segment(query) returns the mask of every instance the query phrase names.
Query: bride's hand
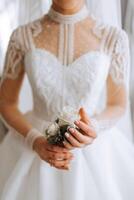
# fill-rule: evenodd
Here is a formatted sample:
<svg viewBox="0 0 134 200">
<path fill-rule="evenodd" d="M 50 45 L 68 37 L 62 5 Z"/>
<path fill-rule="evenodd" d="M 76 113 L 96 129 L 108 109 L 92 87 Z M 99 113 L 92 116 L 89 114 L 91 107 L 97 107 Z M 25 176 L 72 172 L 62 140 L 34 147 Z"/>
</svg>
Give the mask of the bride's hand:
<svg viewBox="0 0 134 200">
<path fill-rule="evenodd" d="M 56 168 L 61 169 L 69 170 L 69 166 L 71 161 L 73 157 L 73 155 L 70 151 L 63 147 L 61 147 L 54 145 L 50 145 L 44 137 L 40 137 L 36 139 L 33 146 L 33 149 L 37 152 L 41 159 L 47 162 L 52 166 Z"/>
<path fill-rule="evenodd" d="M 85 146 L 91 144 L 97 136 L 95 132 L 90 127 L 90 119 L 88 115 L 84 109 L 85 108 L 81 108 L 79 112 L 81 119 L 74 122 L 76 126 L 80 129 L 79 131 L 73 128 L 70 128 L 69 130 L 71 134 L 67 133 L 65 135 L 67 139 L 68 140 L 64 142 L 64 146 L 68 149 L 80 148 Z"/>
</svg>

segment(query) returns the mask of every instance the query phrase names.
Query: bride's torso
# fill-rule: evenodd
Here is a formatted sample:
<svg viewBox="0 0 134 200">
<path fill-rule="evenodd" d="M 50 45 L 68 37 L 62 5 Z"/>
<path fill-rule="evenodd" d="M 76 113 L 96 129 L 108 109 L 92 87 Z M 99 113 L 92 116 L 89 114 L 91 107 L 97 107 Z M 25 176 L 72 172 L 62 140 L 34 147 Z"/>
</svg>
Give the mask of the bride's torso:
<svg viewBox="0 0 134 200">
<path fill-rule="evenodd" d="M 93 115 L 97 105 L 97 101 L 103 88 L 107 78 L 109 66 L 109 58 L 101 52 L 95 51 L 88 53 L 82 56 L 67 67 L 63 65 L 58 61 L 56 57 L 49 52 L 41 49 L 36 49 L 31 51 L 26 55 L 25 60 L 25 68 L 32 87 L 34 104 L 34 111 L 37 116 L 49 121 L 55 119 L 56 115 L 62 110 L 64 106 L 70 105 L 70 106 L 78 109 L 83 105 L 87 111 L 91 115 Z"/>
<path fill-rule="evenodd" d="M 111 56 L 112 49 L 114 45 L 114 41 L 117 30 L 113 27 L 102 24 L 92 17 L 86 15 L 82 17 L 82 12 L 79 20 L 73 23 L 62 23 L 62 16 L 57 16 L 51 11 L 48 15 L 44 16 L 40 19 L 19 28 L 18 32 L 20 32 L 23 36 L 23 49 L 25 53 L 24 62 L 25 70 L 27 74 L 32 88 L 34 104 L 34 111 L 35 115 L 42 119 L 49 121 L 54 120 L 57 114 L 62 110 L 64 106 L 70 105 L 70 106 L 78 109 L 83 105 L 90 115 L 94 114 L 98 101 L 100 95 L 103 89 L 107 79 L 110 68 Z M 61 20 L 60 24 L 58 20 Z"/>
</svg>

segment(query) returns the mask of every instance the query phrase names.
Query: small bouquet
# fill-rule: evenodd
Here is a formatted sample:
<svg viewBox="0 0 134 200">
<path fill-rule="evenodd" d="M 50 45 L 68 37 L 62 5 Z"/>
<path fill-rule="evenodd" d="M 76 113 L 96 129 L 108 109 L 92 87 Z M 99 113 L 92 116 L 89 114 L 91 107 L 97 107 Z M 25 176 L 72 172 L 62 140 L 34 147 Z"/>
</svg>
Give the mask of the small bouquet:
<svg viewBox="0 0 134 200">
<path fill-rule="evenodd" d="M 74 123 L 74 121 L 79 119 L 79 110 L 77 110 L 69 106 L 67 106 L 63 108 L 63 110 L 56 119 L 53 123 L 51 123 L 45 131 L 45 133 L 47 140 L 50 144 L 54 144 L 56 145 L 63 146 L 63 141 L 67 140 L 65 136 L 65 132 L 71 133 L 69 132 L 69 128 L 74 128 L 78 129 L 78 128 Z"/>
</svg>

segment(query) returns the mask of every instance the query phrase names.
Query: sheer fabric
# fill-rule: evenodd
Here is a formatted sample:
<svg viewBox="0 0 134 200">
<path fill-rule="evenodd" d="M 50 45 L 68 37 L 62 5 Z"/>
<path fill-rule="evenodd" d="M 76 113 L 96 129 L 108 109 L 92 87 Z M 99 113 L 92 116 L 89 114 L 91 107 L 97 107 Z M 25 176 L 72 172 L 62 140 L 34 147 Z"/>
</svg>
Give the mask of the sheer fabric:
<svg viewBox="0 0 134 200">
<path fill-rule="evenodd" d="M 71 62 L 73 63 L 79 60 L 83 56 L 87 55 L 93 52 L 102 52 L 109 56 L 111 64 L 109 70 L 109 75 L 107 79 L 107 104 L 105 110 L 110 106 L 110 111 L 102 113 L 93 118 L 98 122 L 103 124 L 103 126 L 99 125 L 105 129 L 109 128 L 115 124 L 122 115 L 122 111 L 126 108 L 127 101 L 128 99 L 126 87 L 127 70 L 129 65 L 129 52 L 128 39 L 126 33 L 122 30 L 105 24 L 98 21 L 94 16 L 86 17 L 86 14 L 84 20 L 81 20 L 76 23 L 72 22 L 72 29 L 69 33 L 67 38 L 67 26 L 63 26 L 62 20 L 60 23 L 51 16 L 52 9 L 48 14 L 37 20 L 26 25 L 22 26 L 15 30 L 11 36 L 7 52 L 5 65 L 4 69 L 3 76 L 1 83 L 1 94 L 2 98 L 1 103 L 5 102 L 4 101 L 4 95 L 6 90 L 6 99 L 10 99 L 14 92 L 8 98 L 8 90 L 12 89 L 8 83 L 4 84 L 4 80 L 8 78 L 11 79 L 15 79 L 24 75 L 24 62 L 25 54 L 35 49 L 39 50 L 44 51 L 51 55 L 61 63 L 67 67 L 71 67 Z M 65 55 L 63 57 L 69 58 L 69 63 L 64 60 L 60 60 L 60 56 L 63 50 Z M 70 39 L 72 44 L 68 47 L 68 51 L 66 54 L 66 42 L 70 44 Z M 117 108 L 113 110 L 111 108 L 115 104 L 117 104 Z M 69 57 L 70 54 L 74 57 Z M 18 91 L 16 88 L 16 94 Z M 55 14 L 59 14 L 55 12 Z"/>
<path fill-rule="evenodd" d="M 110 73 L 114 81 L 114 82 L 118 83 L 126 80 L 127 74 L 127 67 L 125 67 L 129 65 L 129 57 L 128 40 L 127 36 L 125 32 L 106 25 L 100 23 L 90 16 L 91 20 L 87 19 L 75 25 L 75 32 L 73 38 L 75 46 L 74 47 L 74 52 L 75 54 L 74 59 L 78 58 L 82 55 L 91 51 L 104 51 L 111 55 L 111 68 Z M 17 67 L 24 59 L 24 54 L 33 48 L 38 48 L 46 50 L 53 54 L 57 57 L 58 49 L 62 42 L 60 44 L 58 43 L 60 27 L 57 23 L 51 20 L 48 16 L 45 16 L 39 20 L 33 22 L 28 24 L 29 25 L 22 26 L 17 29 L 12 33 L 9 43 L 6 57 L 5 62 L 5 67 L 3 75 L 8 77 L 17 78 L 19 69 Z M 84 30 L 80 27 L 84 26 Z M 50 38 L 53 38 L 49 42 Z M 106 41 L 107 38 L 110 41 Z"/>
<path fill-rule="evenodd" d="M 123 2 L 119 0 L 109 0 L 111 1 L 102 0 L 98 2 L 97 0 L 86 0 L 88 7 L 89 11 L 94 14 L 97 18 L 102 20 L 105 23 L 111 24 L 111 25 L 119 27 L 122 27 L 122 23 L 121 16 L 122 15 L 121 10 L 121 6 Z M 130 102 L 128 102 L 128 107 L 127 105 L 126 113 L 118 125 L 118 128 L 121 129 L 124 134 L 125 135 L 131 140 L 132 140 L 133 136 L 132 128 L 131 113 L 130 106 Z M 131 20 L 128 20 L 132 17 L 131 13 L 130 9 L 131 10 L 133 6 L 129 3 L 130 1 L 128 3 L 128 10 L 126 20 L 126 28 L 128 31 L 129 24 Z M 130 86 L 129 84 L 132 79 L 129 77 L 130 73 L 130 66 L 128 66 L 127 71 L 128 76 L 126 86 L 127 84 L 127 91 L 129 97 Z M 103 107 L 103 106 L 105 99 L 100 98 L 100 102 L 98 106 L 98 108 Z M 105 94 L 105 92 L 103 92 L 102 95 Z M 131 97 L 132 99 L 134 98 L 132 97 Z M 130 45 L 132 44 L 131 42 Z M 132 95 L 132 90 L 131 93 Z M 128 32 L 129 34 L 129 31 Z M 130 35 L 129 36 L 130 38 Z M 130 100 L 130 97 L 129 98 Z"/>
<path fill-rule="evenodd" d="M 110 0 L 108 1 L 104 0 L 100 0 L 98 4 L 98 1 L 96 0 L 86 0 L 87 6 L 90 12 L 91 13 L 92 13 L 99 19 L 100 19 L 105 23 L 110 24 L 114 26 L 121 27 L 121 1 L 119 0 Z"/>
</svg>

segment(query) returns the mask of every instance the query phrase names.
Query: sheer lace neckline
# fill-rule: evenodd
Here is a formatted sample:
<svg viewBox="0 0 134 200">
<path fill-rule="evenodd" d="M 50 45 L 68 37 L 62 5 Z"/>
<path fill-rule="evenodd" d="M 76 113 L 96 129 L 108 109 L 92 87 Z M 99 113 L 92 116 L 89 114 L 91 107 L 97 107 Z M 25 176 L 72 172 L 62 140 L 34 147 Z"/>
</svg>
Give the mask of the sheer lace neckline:
<svg viewBox="0 0 134 200">
<path fill-rule="evenodd" d="M 89 13 L 89 12 L 86 6 L 84 5 L 80 11 L 78 11 L 78 12 L 74 14 L 66 15 L 60 13 L 56 11 L 51 7 L 48 13 L 48 16 L 53 20 L 59 23 L 66 24 L 71 24 L 76 23 L 80 21 L 81 21 L 87 17 L 88 17 Z"/>
<path fill-rule="evenodd" d="M 58 37 L 59 37 L 58 43 L 58 47 L 57 52 L 58 58 L 63 65 L 68 66 L 74 61 L 74 41 L 76 26 L 77 23 L 82 21 L 88 17 L 89 16 L 89 12 L 85 4 L 79 11 L 74 14 L 66 15 L 60 13 L 56 11 L 51 7 L 48 13 L 48 15 L 52 21 L 59 23 L 59 33 Z"/>
</svg>

